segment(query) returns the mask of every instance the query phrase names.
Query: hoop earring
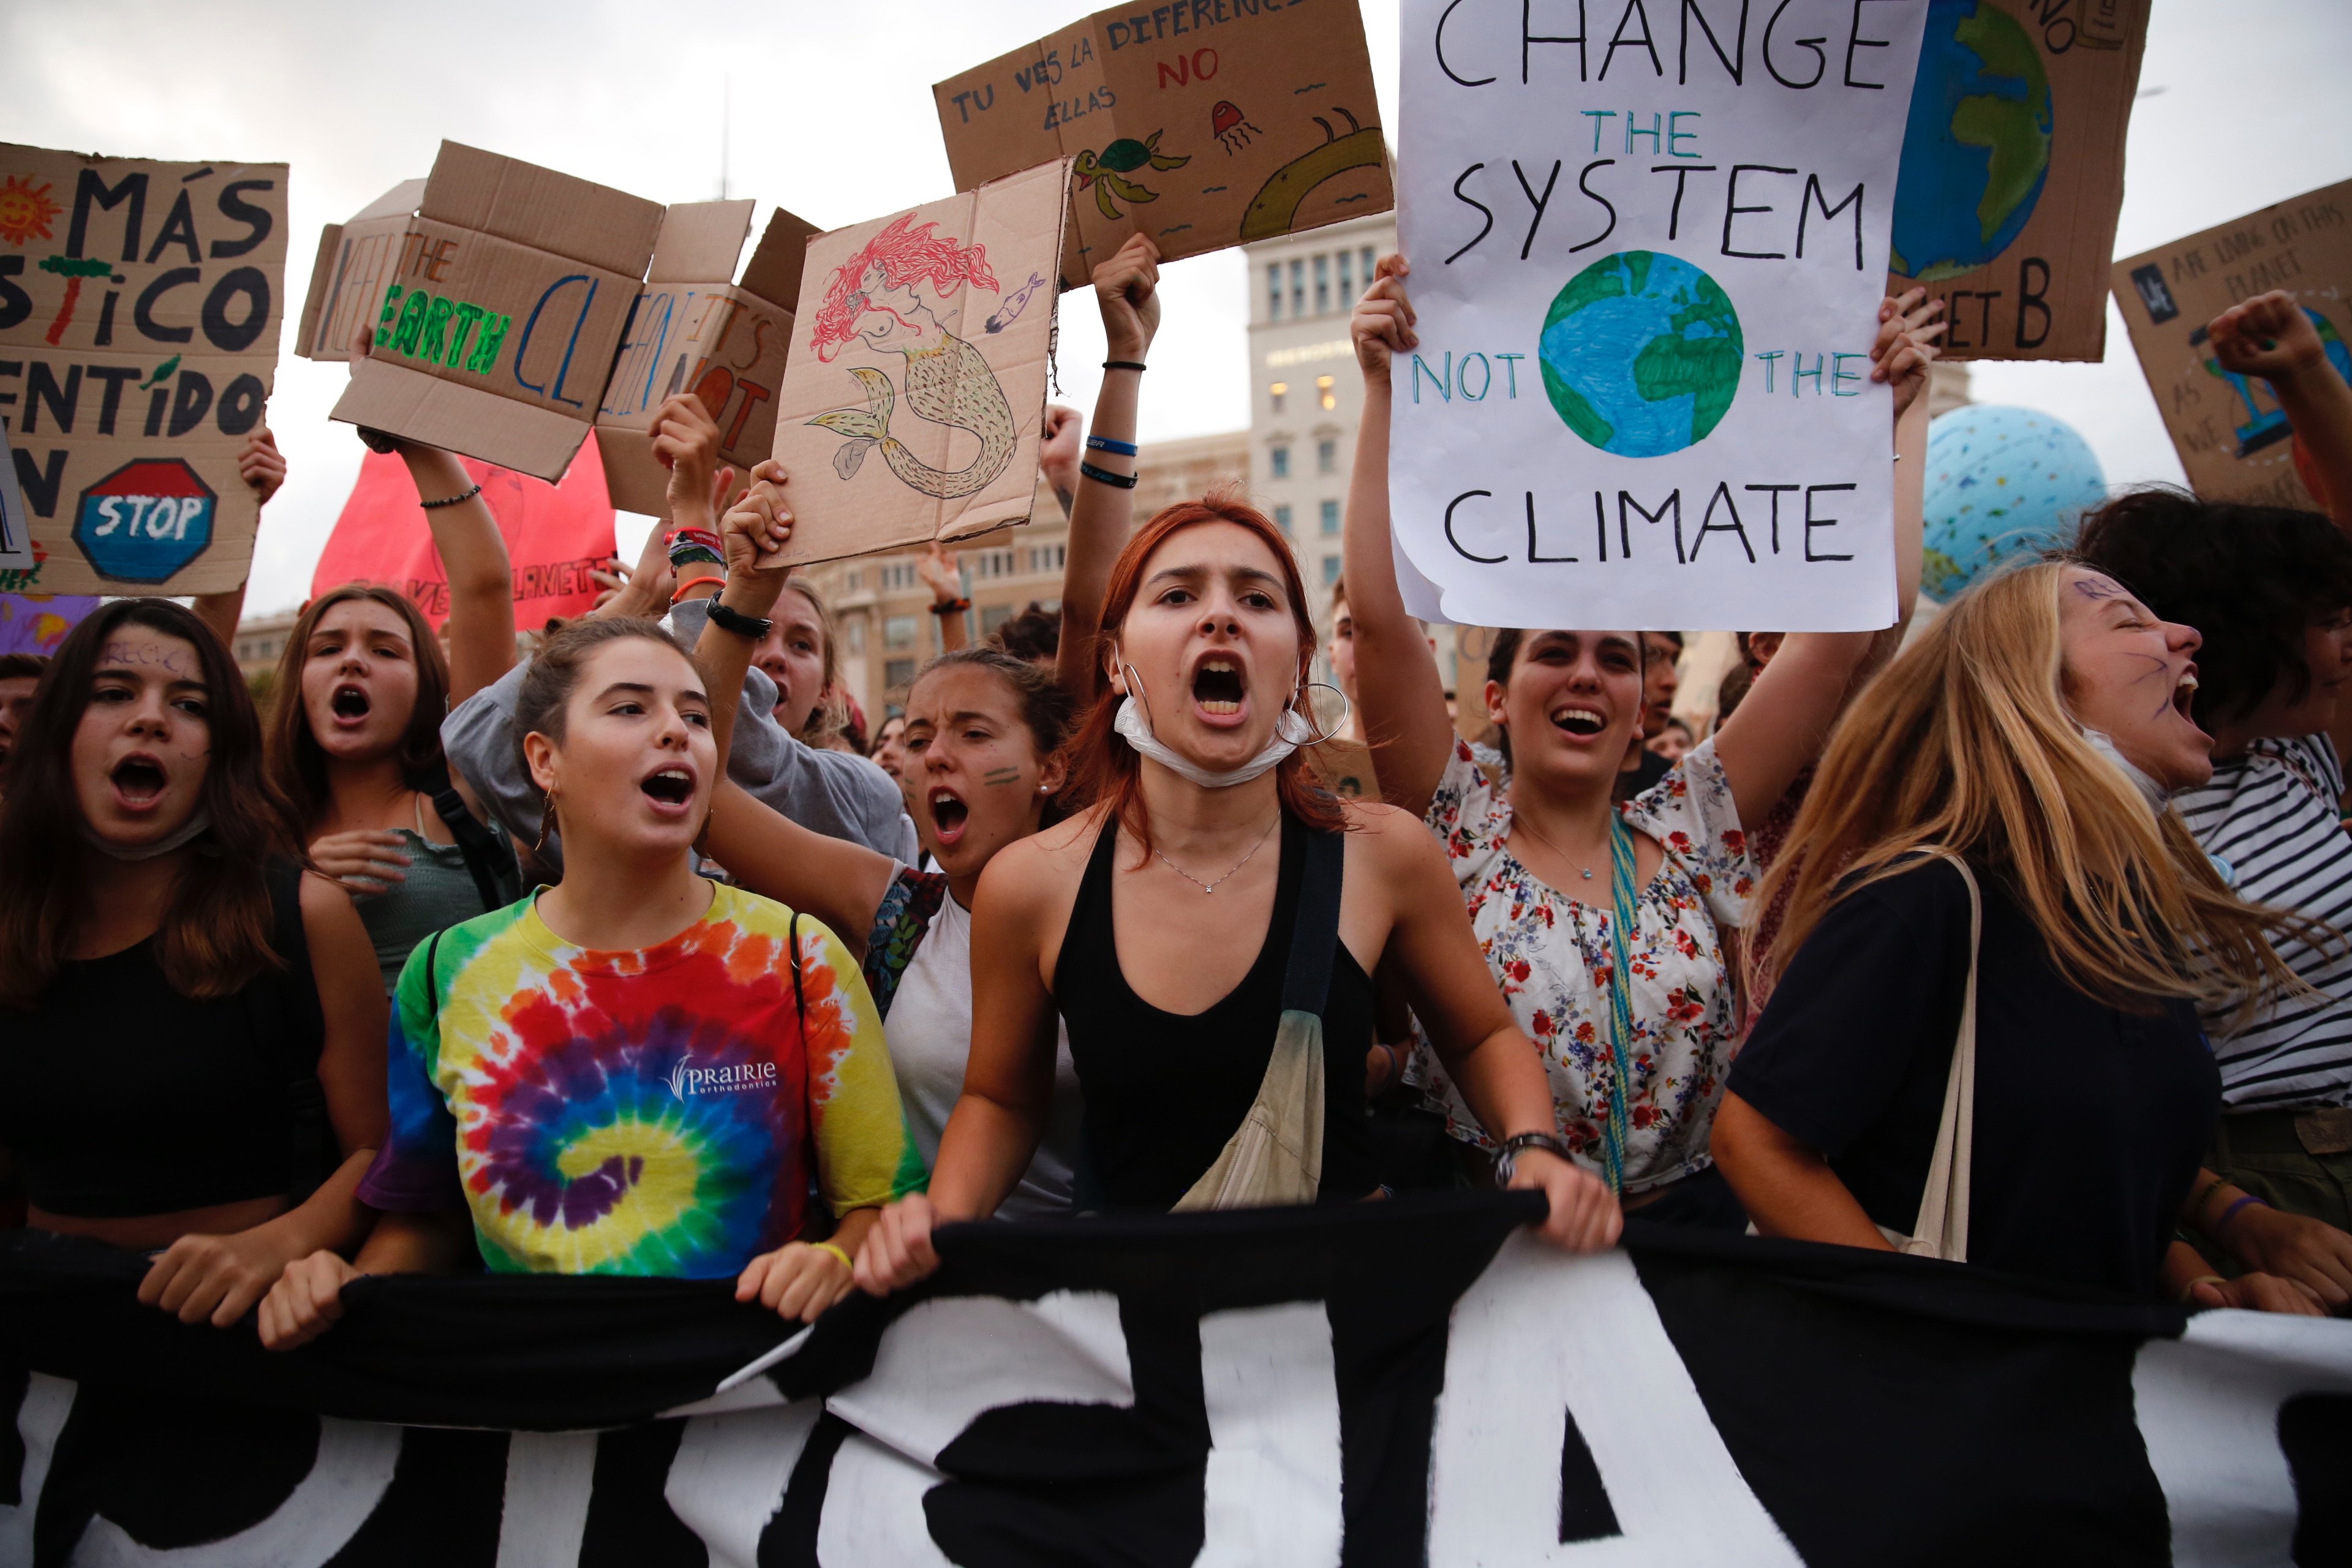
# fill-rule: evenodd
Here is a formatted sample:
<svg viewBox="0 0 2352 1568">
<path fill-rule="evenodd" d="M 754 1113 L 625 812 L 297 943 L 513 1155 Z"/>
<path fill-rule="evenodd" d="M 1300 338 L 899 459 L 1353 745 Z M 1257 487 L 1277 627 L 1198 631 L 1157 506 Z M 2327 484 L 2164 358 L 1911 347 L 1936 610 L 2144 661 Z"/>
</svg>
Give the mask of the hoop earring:
<svg viewBox="0 0 2352 1568">
<path fill-rule="evenodd" d="M 541 831 L 531 849 L 532 856 L 543 858 L 550 832 L 555 829 L 558 812 L 558 794 L 551 786 L 547 792 L 542 812 L 542 820 Z"/>
<path fill-rule="evenodd" d="M 1343 690 L 1333 683 L 1318 681 L 1303 682 L 1294 694 L 1294 706 L 1304 692 L 1318 688 L 1332 690 L 1340 700 L 1341 711 L 1339 718 L 1330 728 L 1308 740 L 1299 742 L 1303 746 L 1319 745 L 1329 740 L 1347 725 L 1352 713 L 1352 706 Z M 1312 720 L 1313 712 L 1311 703 L 1304 711 L 1303 716 Z M 1295 705 L 1292 711 L 1300 711 Z"/>
</svg>

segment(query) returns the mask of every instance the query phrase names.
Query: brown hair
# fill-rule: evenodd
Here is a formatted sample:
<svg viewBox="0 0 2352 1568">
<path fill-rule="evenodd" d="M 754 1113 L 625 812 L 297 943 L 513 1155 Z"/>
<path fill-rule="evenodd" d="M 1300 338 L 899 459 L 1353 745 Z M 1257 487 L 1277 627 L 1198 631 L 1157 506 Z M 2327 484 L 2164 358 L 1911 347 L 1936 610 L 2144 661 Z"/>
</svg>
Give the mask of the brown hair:
<svg viewBox="0 0 2352 1568">
<path fill-rule="evenodd" d="M 593 654 L 606 645 L 629 638 L 642 638 L 660 644 L 692 664 L 691 656 L 655 620 L 626 616 L 596 616 L 570 621 L 548 636 L 524 673 L 517 696 L 511 729 L 525 783 L 532 781 L 529 757 L 523 742 L 530 733 L 544 734 L 561 744 L 565 736 L 567 706 Z"/>
<path fill-rule="evenodd" d="M 229 651 L 195 614 L 167 600 L 142 597 L 105 603 L 68 635 L 44 677 L 12 764 L 5 806 L 0 812 L 0 1007 L 36 1007 L 70 950 L 76 927 L 87 917 L 91 856 L 72 772 L 73 744 L 106 644 L 127 625 L 184 639 L 195 648 L 206 689 L 209 756 L 198 806 L 210 819 L 172 893 L 155 938 L 158 963 L 168 984 L 184 996 L 206 1000 L 234 994 L 266 970 L 284 968 L 286 960 L 271 949 L 272 909 L 265 874 L 271 861 L 297 856 L 285 800 L 263 770 L 261 731 L 251 698 Z"/>
<path fill-rule="evenodd" d="M 407 596 L 388 585 L 352 583 L 338 587 L 305 605 L 290 631 L 276 668 L 273 689 L 274 709 L 268 727 L 268 767 L 270 779 L 292 806 L 297 826 L 305 832 L 326 812 L 330 795 L 323 752 L 312 732 L 301 691 L 301 671 L 308 658 L 308 646 L 327 612 L 344 602 L 363 601 L 391 608 L 404 623 L 418 668 L 415 701 L 401 738 L 400 761 L 413 785 L 421 784 L 446 767 L 438 732 L 448 706 L 449 678 L 446 661 L 429 621 Z"/>
<path fill-rule="evenodd" d="M 1318 641 L 1306 608 L 1305 588 L 1286 540 L 1265 515 L 1239 500 L 1214 492 L 1200 500 L 1176 503 L 1150 518 L 1130 539 L 1112 568 L 1095 646 L 1097 650 L 1115 638 L 1140 588 L 1144 565 L 1162 542 L 1185 529 L 1205 523 L 1230 522 L 1257 536 L 1277 562 L 1299 644 L 1294 708 L 1314 722 L 1305 694 Z M 1091 671 L 1097 692 L 1093 703 L 1070 747 L 1071 799 L 1104 804 L 1149 854 L 1152 842 L 1148 811 L 1140 787 L 1141 758 L 1113 729 L 1121 698 L 1112 689 L 1097 658 Z M 1273 771 L 1283 808 L 1318 831 L 1339 831 L 1347 825 L 1343 807 L 1315 778 L 1302 749 L 1285 758 Z"/>
<path fill-rule="evenodd" d="M 2299 922 L 2238 900 L 2173 809 L 2154 816 L 2122 773 L 2093 749 L 2065 709 L 2059 603 L 2064 564 L 2046 562 L 1996 576 L 1966 592 L 1856 698 L 1834 731 L 1788 842 L 1803 849 L 1780 858 L 1754 898 L 1766 910 L 1785 889 L 1790 896 L 1768 965 L 1780 973 L 1835 902 L 1871 883 L 1906 871 L 1922 848 L 1947 848 L 2002 879 L 2049 947 L 2053 963 L 2077 990 L 2106 1005 L 2145 1012 L 2155 998 L 2188 998 L 2206 1005 L 2252 1005 L 2265 991 L 2301 986 L 2271 947 L 2267 932 Z"/>
<path fill-rule="evenodd" d="M 48 661 L 44 656 L 18 652 L 0 655 L 0 679 L 31 678 L 37 680 L 44 672 Z"/>
<path fill-rule="evenodd" d="M 838 626 L 831 610 L 815 588 L 797 574 L 786 580 L 783 587 L 800 595 L 813 610 L 818 621 L 822 644 L 819 698 L 796 738 L 811 745 L 819 745 L 835 734 L 846 732 L 850 713 L 839 679 Z"/>
<path fill-rule="evenodd" d="M 994 673 L 1010 686 L 1020 706 L 1023 721 L 1032 736 L 1034 749 L 1041 760 L 1051 758 L 1067 740 L 1075 717 L 1075 702 L 1050 668 L 1032 662 L 1003 647 L 983 643 L 942 654 L 927 664 L 910 686 L 909 692 L 934 672 L 959 668 L 980 668 Z"/>
</svg>

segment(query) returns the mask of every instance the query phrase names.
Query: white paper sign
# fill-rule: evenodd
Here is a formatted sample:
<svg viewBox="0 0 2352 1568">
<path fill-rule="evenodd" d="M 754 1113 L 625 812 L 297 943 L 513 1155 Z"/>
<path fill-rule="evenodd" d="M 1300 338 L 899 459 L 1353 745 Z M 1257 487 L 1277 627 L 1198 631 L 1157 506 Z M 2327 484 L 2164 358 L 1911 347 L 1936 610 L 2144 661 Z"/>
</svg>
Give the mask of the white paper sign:
<svg viewBox="0 0 2352 1568">
<path fill-rule="evenodd" d="M 1396 364 L 1391 477 L 1394 525 L 1403 553 L 1441 592 L 1447 619 L 1486 626 L 1805 630 L 1880 627 L 1895 619 L 1890 391 L 1868 380 L 1906 114 L 1927 0 L 1403 0 L 1400 207 L 1421 348 Z"/>
</svg>

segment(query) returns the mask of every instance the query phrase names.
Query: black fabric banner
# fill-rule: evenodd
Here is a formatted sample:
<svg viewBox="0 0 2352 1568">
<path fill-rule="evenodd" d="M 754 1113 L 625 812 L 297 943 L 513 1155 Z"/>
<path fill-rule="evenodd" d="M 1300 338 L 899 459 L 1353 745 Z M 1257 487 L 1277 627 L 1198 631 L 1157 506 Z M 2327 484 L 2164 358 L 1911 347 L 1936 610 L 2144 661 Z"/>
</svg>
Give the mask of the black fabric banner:
<svg viewBox="0 0 2352 1568">
<path fill-rule="evenodd" d="M 854 1296 L 808 1331 L 733 1301 L 730 1285 L 593 1279 L 392 1279 L 355 1282 L 341 1325 L 297 1353 L 264 1353 L 249 1331 L 183 1326 L 133 1300 L 145 1260 L 86 1243 L 19 1232 L 0 1247 L 0 1564 L 433 1564 L 435 1568 L 853 1564 L 1394 1565 L 1495 1563 L 1977 1564 L 2017 1556 L 2074 1563 L 2352 1563 L 2352 1323 L 2178 1311 L 1916 1258 L 1642 1227 L 1615 1254 L 1570 1259 L 1518 1231 L 1529 1199 L 1467 1195 L 1331 1209 L 957 1227 L 939 1239 L 945 1268 L 925 1289 L 882 1301 Z"/>
</svg>

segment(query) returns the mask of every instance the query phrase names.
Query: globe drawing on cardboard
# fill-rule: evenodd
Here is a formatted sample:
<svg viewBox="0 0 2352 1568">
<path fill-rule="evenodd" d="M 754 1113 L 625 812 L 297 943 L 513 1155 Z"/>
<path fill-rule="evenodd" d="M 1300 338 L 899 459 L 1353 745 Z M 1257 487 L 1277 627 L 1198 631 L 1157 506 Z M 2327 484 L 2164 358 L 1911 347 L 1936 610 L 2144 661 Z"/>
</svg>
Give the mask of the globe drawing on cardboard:
<svg viewBox="0 0 2352 1568">
<path fill-rule="evenodd" d="M 1615 454 L 1643 458 L 1677 452 L 1705 438 L 1725 416 L 1738 390 L 1745 349 L 1740 321 L 1727 294 L 1707 273 L 1672 255 L 1638 250 L 1613 254 L 1588 266 L 1563 287 L 1547 311 L 1539 339 L 1539 362 L 1547 395 L 1564 423 L 1587 444 Z"/>
<path fill-rule="evenodd" d="M 1933 599 L 1947 601 L 2004 563 L 2066 542 L 2084 510 L 2100 504 L 2107 494 L 2102 468 L 2084 439 L 2068 425 L 2041 411 L 2010 406 L 1970 405 L 1939 416 L 1930 425 L 1925 482 L 1925 549 L 1921 589 Z"/>
<path fill-rule="evenodd" d="M 1958 276 L 1993 260 L 2018 237 L 2042 195 L 2050 167 L 2053 121 L 2051 89 L 2039 52 L 2021 23 L 1986 0 L 1931 0 L 1906 127 L 1892 225 L 1892 268 L 1906 277 L 1929 282 Z"/>
</svg>

